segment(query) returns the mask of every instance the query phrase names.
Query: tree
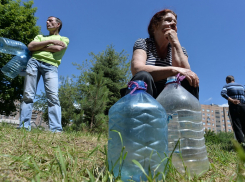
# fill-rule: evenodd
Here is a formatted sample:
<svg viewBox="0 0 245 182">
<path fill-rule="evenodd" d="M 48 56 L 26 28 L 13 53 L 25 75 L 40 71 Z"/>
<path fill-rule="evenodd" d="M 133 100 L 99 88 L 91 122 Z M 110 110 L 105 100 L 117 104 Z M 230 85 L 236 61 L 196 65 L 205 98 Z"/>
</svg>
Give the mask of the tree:
<svg viewBox="0 0 245 182">
<path fill-rule="evenodd" d="M 78 95 L 77 88 L 75 84 L 72 79 L 68 77 L 64 77 L 60 76 L 59 98 L 61 108 L 62 120 L 62 127 L 64 127 L 70 124 L 77 116 L 81 111 L 80 106 L 79 104 L 76 104 Z M 42 92 L 41 93 L 40 95 L 36 95 L 36 101 L 33 106 L 34 110 L 41 111 L 43 112 L 42 116 L 44 121 L 48 124 L 49 124 L 48 115 L 48 104 L 47 100 L 46 93 Z"/>
<path fill-rule="evenodd" d="M 76 130 L 87 129 L 91 131 L 107 131 L 107 124 L 108 118 L 107 114 L 109 109 L 120 97 L 120 89 L 125 86 L 129 79 L 129 63 L 126 63 L 127 57 L 124 53 L 124 51 L 117 53 L 111 45 L 104 51 L 96 56 L 93 52 L 89 54 L 94 58 L 91 60 L 92 66 L 86 61 L 81 65 L 74 63 L 82 73 L 76 77 L 78 81 L 74 82 L 71 78 L 66 77 L 66 79 L 61 76 L 61 84 L 59 90 L 59 97 L 62 110 L 62 127 L 66 126 L 72 122 L 72 129 Z M 42 97 L 37 96 L 38 101 L 34 104 L 36 108 L 43 108 L 45 121 L 47 118 L 47 111 L 47 107 L 45 95 L 40 96 Z"/>
<path fill-rule="evenodd" d="M 84 115 L 81 117 L 79 117 L 83 119 L 80 122 L 76 121 L 76 123 L 86 123 L 90 130 L 91 131 L 101 131 L 105 129 L 105 125 L 107 125 L 107 118 L 104 114 L 104 112 L 106 108 L 108 100 L 108 89 L 106 86 L 105 78 L 103 76 L 103 72 L 101 71 L 97 74 L 98 73 L 93 73 L 89 74 L 85 73 L 85 79 L 91 80 L 89 78 L 93 78 L 94 82 L 92 85 L 90 82 L 86 82 L 86 84 L 82 86 L 85 88 L 84 96 L 80 102 L 80 105 Z"/>
<path fill-rule="evenodd" d="M 41 91 L 41 94 L 40 95 L 36 95 L 36 100 L 38 100 L 34 103 L 33 108 L 33 109 L 37 111 L 41 111 L 42 113 L 42 117 L 44 121 L 48 124 L 49 124 L 48 121 L 48 105 L 46 95 L 47 94 Z"/>
<path fill-rule="evenodd" d="M 62 113 L 62 126 L 64 127 L 71 123 L 72 122 L 74 122 L 78 116 L 79 114 L 80 116 L 81 110 L 80 106 L 78 103 L 78 97 L 79 97 L 76 85 L 75 84 L 72 79 L 68 77 L 64 78 L 65 77 L 60 77 L 61 81 L 59 91 L 59 97 Z"/>
<path fill-rule="evenodd" d="M 0 0 L 0 37 L 3 37 L 11 39 L 20 41 L 27 45 L 28 43 L 32 41 L 35 36 L 40 32 L 40 27 L 36 26 L 36 21 L 37 19 L 34 14 L 38 8 L 32 8 L 33 1 L 22 2 L 19 0 Z M 0 114 L 10 115 L 12 113 L 16 111 L 16 107 L 14 103 L 16 100 L 20 100 L 22 96 L 23 92 L 23 88 L 24 78 L 19 76 L 12 80 L 0 73 Z M 13 56 L 0 53 L 0 68 L 2 68 Z"/>
<path fill-rule="evenodd" d="M 127 62 L 128 55 L 127 54 L 126 56 L 124 51 L 119 52 L 121 53 L 116 52 L 112 45 L 109 45 L 106 50 L 102 52 L 97 54 L 97 55 L 92 52 L 88 55 L 92 56 L 92 60 L 90 60 L 93 66 L 91 67 L 89 71 L 87 71 L 87 81 L 88 83 L 93 85 L 95 82 L 94 77 L 94 73 L 97 74 L 101 71 L 103 71 L 103 76 L 105 79 L 105 85 L 109 90 L 108 98 L 109 100 L 106 107 L 105 114 L 107 115 L 110 108 L 116 102 L 120 99 L 120 89 L 126 86 L 130 78 L 130 74 L 129 69 L 130 64 L 131 63 Z M 81 67 L 77 68 L 81 70 Z M 83 92 L 85 91 L 86 93 L 86 90 L 82 90 Z M 80 78 L 81 80 L 81 75 Z"/>
</svg>

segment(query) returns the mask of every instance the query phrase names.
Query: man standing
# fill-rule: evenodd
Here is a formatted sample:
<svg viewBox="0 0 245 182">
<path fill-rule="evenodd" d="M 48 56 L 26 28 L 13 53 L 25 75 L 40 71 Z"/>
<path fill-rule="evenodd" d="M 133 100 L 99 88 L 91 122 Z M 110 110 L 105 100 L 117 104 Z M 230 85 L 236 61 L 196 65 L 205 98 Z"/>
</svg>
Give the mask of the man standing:
<svg viewBox="0 0 245 182">
<path fill-rule="evenodd" d="M 52 16 L 48 18 L 46 24 L 49 35 L 45 36 L 41 35 L 37 35 L 32 42 L 29 43 L 28 48 L 32 53 L 32 58 L 28 61 L 24 86 L 24 90 L 23 97 L 21 105 L 20 128 L 23 127 L 28 130 L 31 130 L 30 122 L 32 113 L 33 103 L 35 96 L 38 83 L 41 75 L 43 79 L 48 104 L 48 108 L 49 124 L 51 132 L 62 132 L 61 117 L 61 109 L 58 96 L 58 67 L 65 52 L 69 43 L 69 39 L 66 37 L 60 36 L 59 33 L 62 27 L 62 21 L 56 17 Z"/>
<path fill-rule="evenodd" d="M 245 147 L 244 139 L 245 131 L 245 105 L 244 88 L 243 86 L 237 83 L 235 83 L 235 80 L 233 76 L 230 75 L 226 77 L 226 83 L 227 83 L 223 88 L 221 92 L 221 96 L 228 100 L 230 117 L 232 124 L 233 130 L 238 141 L 240 143 Z"/>
</svg>

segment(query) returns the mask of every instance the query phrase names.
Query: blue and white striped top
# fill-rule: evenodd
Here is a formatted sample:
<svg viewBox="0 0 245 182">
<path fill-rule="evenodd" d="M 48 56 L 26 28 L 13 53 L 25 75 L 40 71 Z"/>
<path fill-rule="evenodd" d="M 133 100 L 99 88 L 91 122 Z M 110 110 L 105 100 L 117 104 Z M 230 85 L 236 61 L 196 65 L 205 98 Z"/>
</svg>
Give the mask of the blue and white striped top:
<svg viewBox="0 0 245 182">
<path fill-rule="evenodd" d="M 153 38 L 149 38 L 143 39 L 141 38 L 137 40 L 134 45 L 133 50 L 134 51 L 137 49 L 141 49 L 145 51 L 147 55 L 146 65 L 161 66 L 161 67 L 172 66 L 172 51 L 171 44 L 168 45 L 168 50 L 167 55 L 165 59 L 162 59 L 158 56 L 154 39 Z M 183 52 L 188 58 L 188 55 L 185 48 L 183 46 L 182 48 Z M 166 82 L 166 79 L 162 80 L 158 82 Z"/>
<path fill-rule="evenodd" d="M 241 103 L 245 103 L 245 98 L 244 93 L 245 95 L 244 91 L 245 91 L 243 86 L 240 84 L 234 82 L 230 82 L 232 83 L 229 83 L 225 85 L 224 86 L 221 92 L 221 96 L 228 100 L 229 97 L 233 99 L 241 100 L 240 101 Z"/>
</svg>

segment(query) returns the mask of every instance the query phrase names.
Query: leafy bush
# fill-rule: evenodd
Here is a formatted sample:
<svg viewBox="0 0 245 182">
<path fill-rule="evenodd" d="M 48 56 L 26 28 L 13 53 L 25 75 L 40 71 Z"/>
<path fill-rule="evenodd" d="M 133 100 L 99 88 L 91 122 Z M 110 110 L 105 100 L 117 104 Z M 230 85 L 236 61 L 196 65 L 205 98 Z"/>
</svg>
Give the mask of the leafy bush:
<svg viewBox="0 0 245 182">
<path fill-rule="evenodd" d="M 218 144 L 219 143 L 219 139 L 215 132 L 210 130 L 205 130 L 205 134 L 204 135 L 206 144 L 207 143 Z"/>
<path fill-rule="evenodd" d="M 234 133 L 230 132 L 220 132 L 216 134 L 215 132 L 210 130 L 206 130 L 205 133 L 204 138 L 205 136 L 205 142 L 207 143 L 216 144 L 220 144 L 222 149 L 226 150 L 230 150 L 233 149 L 233 145 L 232 140 L 236 138 L 234 138 Z"/>
</svg>

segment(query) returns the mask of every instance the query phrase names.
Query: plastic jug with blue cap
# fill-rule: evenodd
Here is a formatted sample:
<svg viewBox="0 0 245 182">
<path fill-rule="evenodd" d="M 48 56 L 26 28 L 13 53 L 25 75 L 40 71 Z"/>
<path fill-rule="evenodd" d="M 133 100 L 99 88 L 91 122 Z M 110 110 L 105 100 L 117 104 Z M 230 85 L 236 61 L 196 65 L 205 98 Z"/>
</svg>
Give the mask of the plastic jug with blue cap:
<svg viewBox="0 0 245 182">
<path fill-rule="evenodd" d="M 167 157 L 168 146 L 167 135 L 167 122 L 166 113 L 163 107 L 150 95 L 146 91 L 147 85 L 142 81 L 138 80 L 136 81 L 132 81 L 127 85 L 131 92 L 122 98 L 111 107 L 109 111 L 109 130 L 108 153 L 108 157 L 109 169 L 111 170 L 116 162 L 119 158 L 124 145 L 127 155 L 122 165 L 121 172 L 121 180 L 126 181 L 132 179 L 137 182 L 141 180 L 147 180 L 140 168 L 131 161 L 134 160 L 138 161 L 144 169 L 147 174 L 150 165 L 151 174 L 167 171 L 165 167 L 168 160 L 162 160 Z M 120 165 L 118 162 L 113 171 L 114 175 L 118 177 Z M 119 131 L 122 138 L 122 143 L 118 133 Z"/>
</svg>

